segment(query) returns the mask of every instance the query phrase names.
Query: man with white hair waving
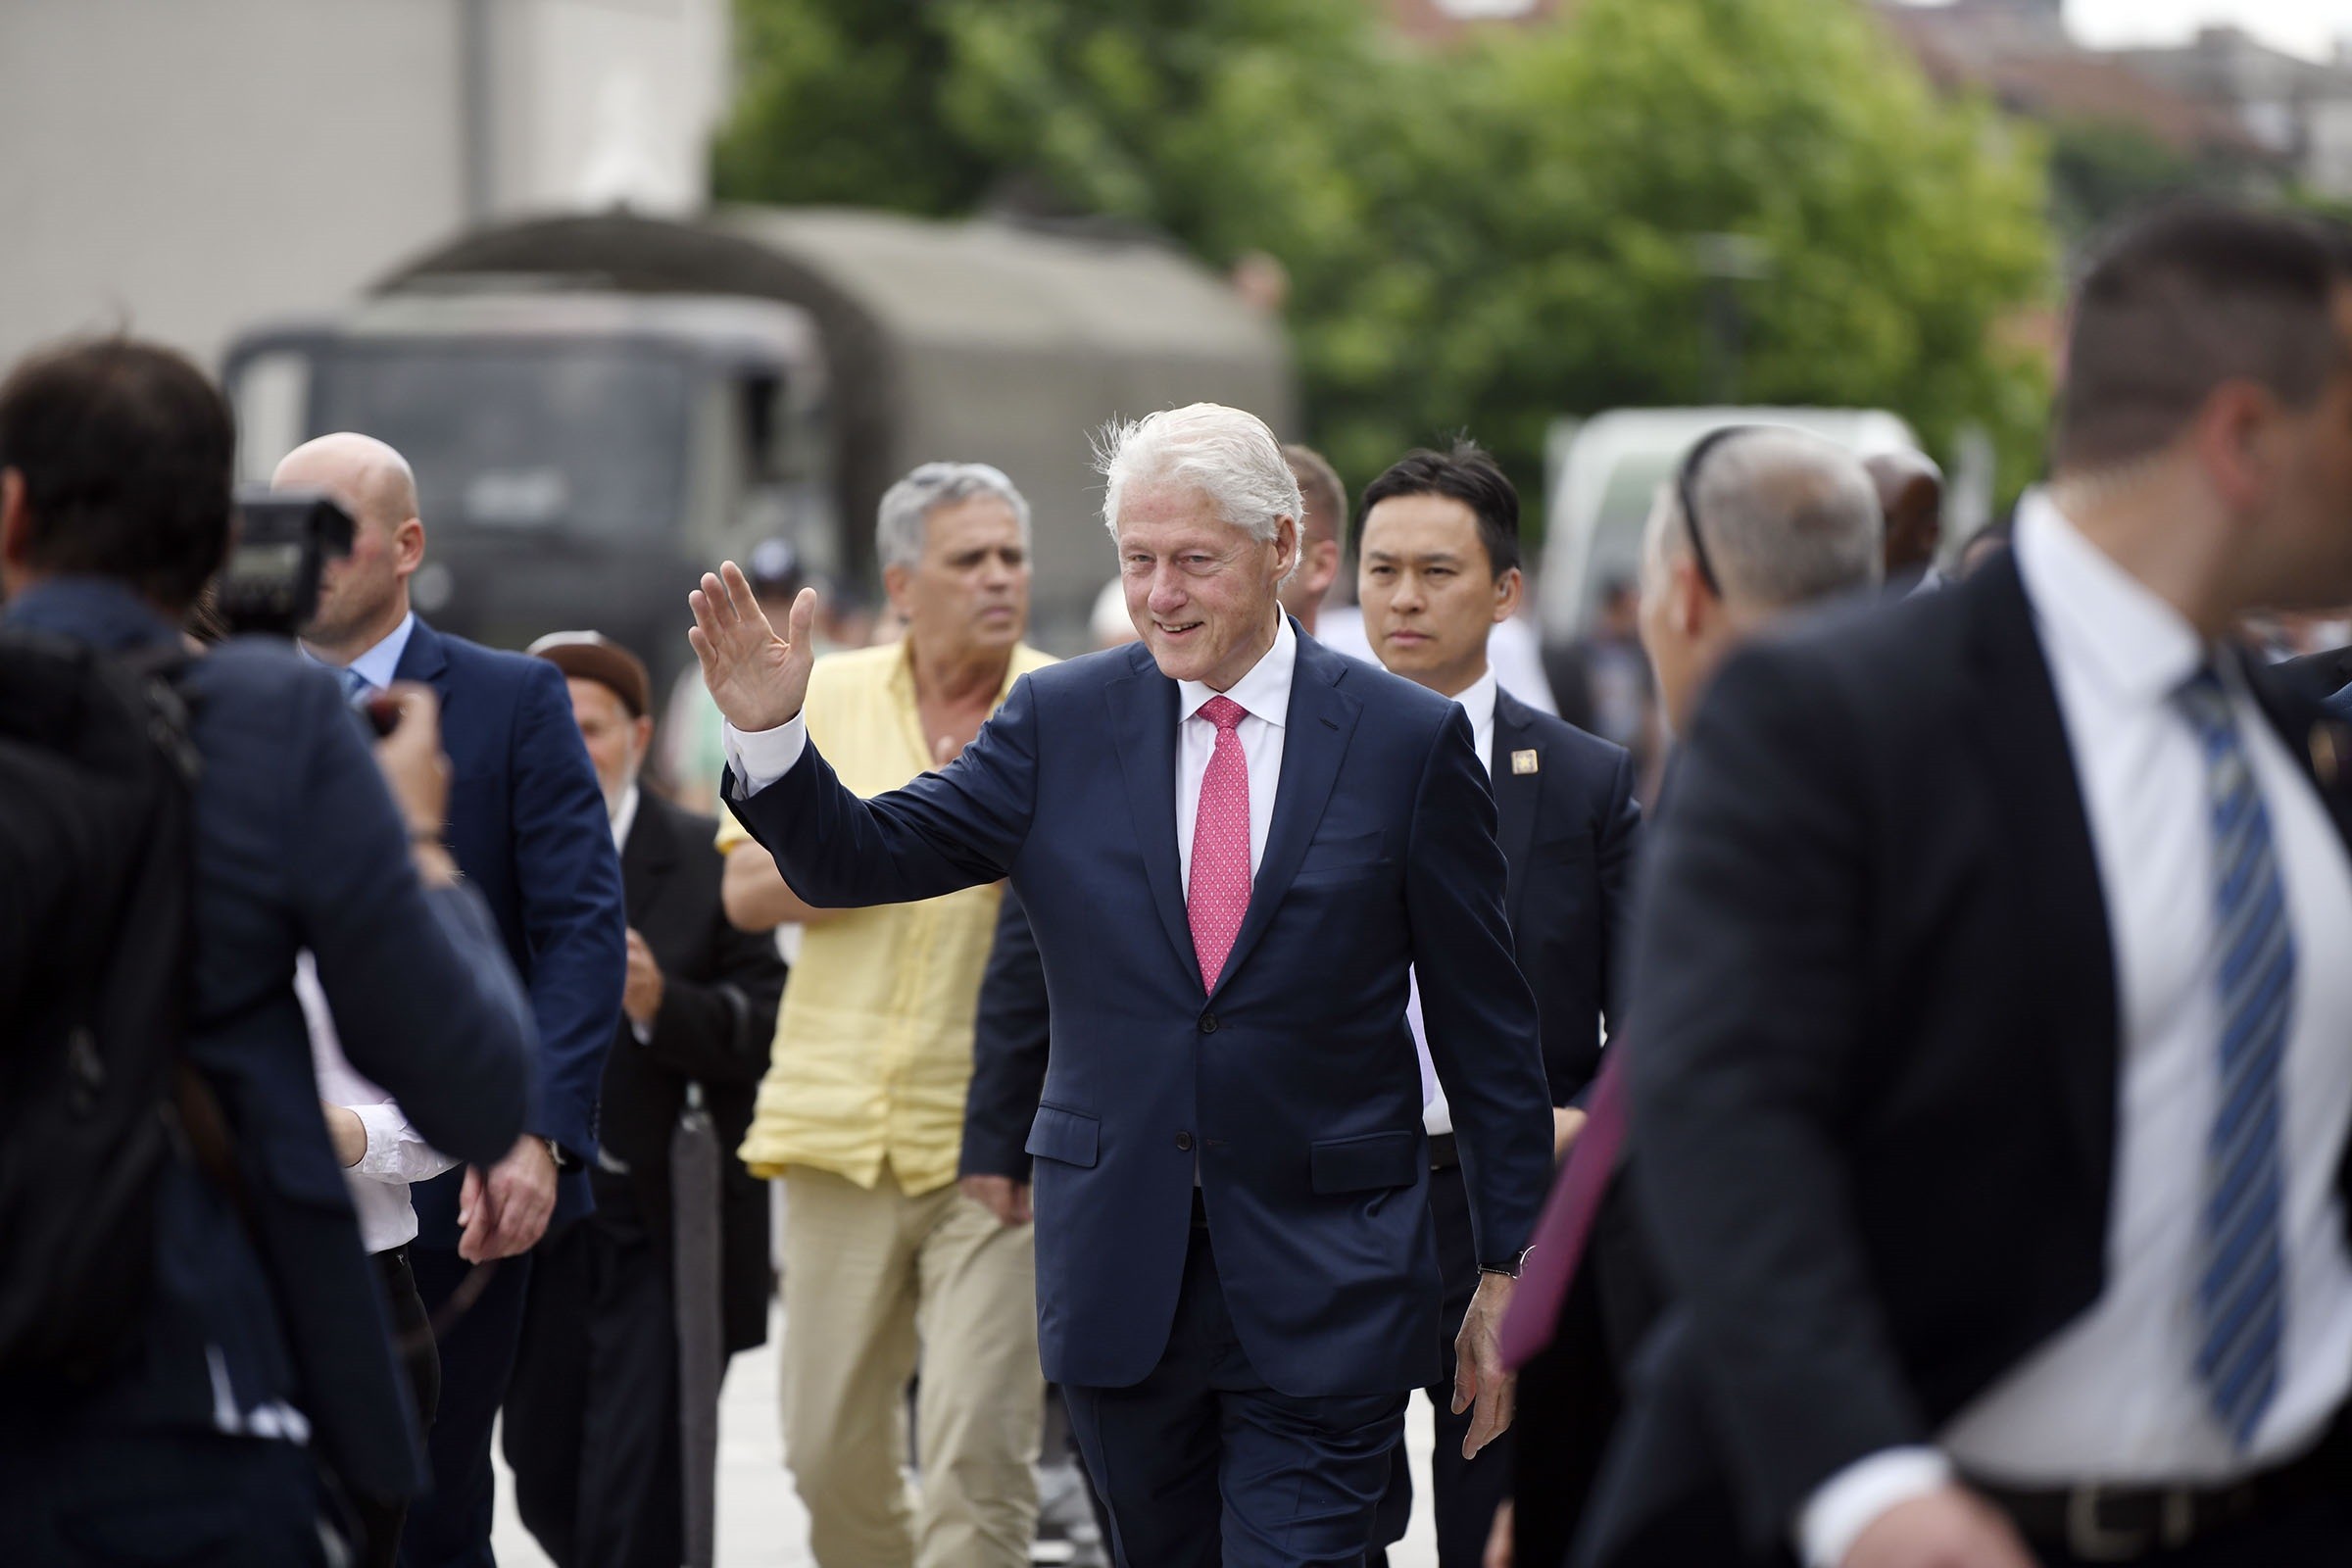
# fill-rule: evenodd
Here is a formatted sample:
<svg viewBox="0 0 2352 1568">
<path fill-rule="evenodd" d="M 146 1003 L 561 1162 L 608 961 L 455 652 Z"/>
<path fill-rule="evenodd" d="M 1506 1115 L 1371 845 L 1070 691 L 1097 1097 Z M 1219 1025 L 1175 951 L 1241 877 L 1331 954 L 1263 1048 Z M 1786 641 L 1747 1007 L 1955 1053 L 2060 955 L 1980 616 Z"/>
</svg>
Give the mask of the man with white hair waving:
<svg viewBox="0 0 2352 1568">
<path fill-rule="evenodd" d="M 761 616 L 732 563 L 692 594 L 695 650 L 729 727 L 728 803 L 813 906 L 908 902 L 1009 876 L 1024 902 L 1045 962 L 1053 1022 L 1049 1076 L 1030 1135 L 1044 1372 L 1060 1385 L 1128 1568 L 1360 1563 L 1409 1391 L 1441 1374 L 1441 1285 L 1430 1219 L 1420 1080 L 1405 1011 L 1408 969 L 1418 962 L 1430 1053 L 1452 1106 L 1484 1278 L 1459 1339 L 1456 1400 L 1478 1408 L 1465 1446 L 1483 1446 L 1511 1417 L 1494 1334 L 1550 1171 L 1550 1123 L 1534 1002 L 1512 959 L 1494 805 L 1464 713 L 1447 700 L 1321 648 L 1278 611 L 1277 591 L 1298 561 L 1299 491 L 1271 430 L 1238 410 L 1199 404 L 1113 428 L 1104 439 L 1105 509 L 1140 643 L 1030 673 L 954 763 L 868 802 L 842 785 L 804 725 L 814 594 L 803 594 L 781 632 Z M 1350 956 L 1348 984 L 1315 984 L 1335 952 Z"/>
</svg>

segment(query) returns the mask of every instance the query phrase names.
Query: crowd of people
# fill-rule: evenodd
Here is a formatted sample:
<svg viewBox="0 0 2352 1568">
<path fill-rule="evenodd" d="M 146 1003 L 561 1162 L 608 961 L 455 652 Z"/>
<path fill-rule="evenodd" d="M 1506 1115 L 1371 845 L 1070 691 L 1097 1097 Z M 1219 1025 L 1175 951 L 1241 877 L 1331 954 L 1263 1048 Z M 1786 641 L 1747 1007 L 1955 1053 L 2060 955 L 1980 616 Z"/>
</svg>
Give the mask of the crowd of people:
<svg viewBox="0 0 2352 1568">
<path fill-rule="evenodd" d="M 272 484 L 348 516 L 293 639 L 220 633 L 207 601 L 232 548 L 233 421 L 217 388 L 172 352 L 118 337 L 36 354 L 0 396 L 0 1559 L 28 1563 L 489 1563 L 497 1420 L 522 1522 L 564 1568 L 710 1562 L 718 1386 L 780 1298 L 783 1450 L 824 1568 L 1025 1568 L 1041 1527 L 1126 1568 L 1385 1564 L 1415 1506 L 1404 1416 L 1416 1389 L 1435 1406 L 1430 1509 L 1442 1567 L 2297 1568 L 2352 1561 L 2352 653 L 2281 645 L 2352 601 L 2352 239 L 2317 220 L 2206 203 L 2157 210 L 2109 236 L 2073 290 L 2048 470 L 1987 546 L 1940 566 L 1937 472 L 1774 425 L 1725 425 L 1693 444 L 1654 501 L 1639 571 L 1549 683 L 1525 617 L 1519 498 L 1475 443 L 1406 453 L 1358 491 L 1247 411 L 1200 403 L 1114 424 L 1100 440 L 1116 606 L 1094 653 L 1059 662 L 1029 646 L 1030 505 L 985 462 L 925 462 L 888 490 L 874 525 L 891 635 L 872 642 L 801 581 L 788 550 L 706 575 L 680 614 L 697 668 L 663 694 L 639 651 L 583 628 L 500 653 L 434 629 L 409 603 L 428 540 L 408 462 L 361 431 L 318 437 L 283 459 Z"/>
</svg>

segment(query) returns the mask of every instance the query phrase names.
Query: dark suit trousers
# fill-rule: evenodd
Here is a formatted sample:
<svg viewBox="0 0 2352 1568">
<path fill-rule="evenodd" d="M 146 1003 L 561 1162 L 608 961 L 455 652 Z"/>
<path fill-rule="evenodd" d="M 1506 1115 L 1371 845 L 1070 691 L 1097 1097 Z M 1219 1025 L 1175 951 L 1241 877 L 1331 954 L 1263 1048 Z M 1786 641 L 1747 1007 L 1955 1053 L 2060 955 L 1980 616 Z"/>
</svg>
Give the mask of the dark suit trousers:
<svg viewBox="0 0 2352 1568">
<path fill-rule="evenodd" d="M 440 1360 L 429 1318 L 418 1292 L 406 1246 L 373 1255 L 395 1343 L 410 1388 L 419 1431 L 430 1434 L 438 1406 L 440 1386 Z M 352 1506 L 361 1526 L 360 1562 L 367 1568 L 394 1568 L 409 1504 L 354 1497 Z"/>
<path fill-rule="evenodd" d="M 1117 1389 L 1066 1386 L 1063 1391 L 1083 1457 L 1110 1515 L 1120 1568 L 1360 1568 L 1401 1439 L 1405 1395 L 1301 1397 L 1277 1394 L 1257 1373 L 1237 1341 L 1205 1226 L 1196 1221 L 1170 1339 L 1158 1364 L 1141 1384 Z"/>
<path fill-rule="evenodd" d="M 668 1260 L 625 1202 L 608 1200 L 600 1187 L 599 1209 L 541 1250 L 531 1283 L 524 1335 L 506 1407 L 503 1447 L 514 1473 L 517 1513 L 559 1568 L 676 1568 L 684 1553 L 677 1349 Z"/>
<path fill-rule="evenodd" d="M 417 1244 L 409 1249 L 419 1296 L 436 1328 L 442 1377 L 440 1407 L 427 1441 L 433 1490 L 412 1506 L 401 1537 L 399 1561 L 403 1568 L 495 1568 L 490 1545 L 495 1489 L 490 1449 L 493 1425 L 507 1393 L 521 1329 L 533 1255 L 528 1253 L 490 1264 L 482 1281 L 467 1283 L 474 1269 L 455 1251 Z M 462 1288 L 469 1294 L 478 1286 L 469 1302 L 458 1299 Z"/>
<path fill-rule="evenodd" d="M 1510 1491 L 1514 1437 L 1508 1431 L 1469 1461 L 1462 1457 L 1462 1446 L 1472 1420 L 1471 1412 L 1452 1413 L 1452 1348 L 1480 1280 L 1466 1189 L 1458 1165 L 1432 1172 L 1428 1191 L 1445 1289 L 1444 1315 L 1448 1379 L 1424 1391 L 1435 1408 L 1435 1444 L 1432 1467 L 1439 1568 L 1480 1568 L 1495 1509 Z M 1399 1444 L 1373 1539 L 1381 1548 L 1401 1540 L 1409 1523 L 1413 1493 L 1408 1458 Z M 1385 1551 L 1371 1558 L 1375 1564 L 1385 1563 Z"/>
<path fill-rule="evenodd" d="M 0 1558 L 13 1568 L 115 1568 L 123 1564 L 220 1565 L 223 1568 L 308 1568 L 326 1562 L 318 1531 L 321 1503 L 316 1457 L 296 1445 L 197 1431 L 68 1434 L 21 1431 L 0 1439 Z"/>
</svg>

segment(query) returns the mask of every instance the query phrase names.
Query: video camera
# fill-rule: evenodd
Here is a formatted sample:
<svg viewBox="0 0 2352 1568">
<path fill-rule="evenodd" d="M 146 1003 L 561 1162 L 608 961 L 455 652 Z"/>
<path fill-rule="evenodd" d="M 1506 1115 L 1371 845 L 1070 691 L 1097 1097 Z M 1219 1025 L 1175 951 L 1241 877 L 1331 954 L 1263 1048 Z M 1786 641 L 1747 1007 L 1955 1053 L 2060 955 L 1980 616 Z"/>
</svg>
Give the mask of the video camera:
<svg viewBox="0 0 2352 1568">
<path fill-rule="evenodd" d="M 325 562 L 349 556 L 353 544 L 355 521 L 337 502 L 320 492 L 248 490 L 237 496 L 235 532 L 228 558 L 215 582 L 213 609 L 229 635 L 261 632 L 291 638 L 316 615 Z M 357 710 L 362 723 L 376 735 L 388 735 L 398 723 L 398 704 L 380 692 Z"/>
<path fill-rule="evenodd" d="M 324 563 L 350 555 L 354 534 L 354 520 L 333 499 L 319 492 L 247 490 L 237 496 L 235 531 L 227 561 L 216 580 L 213 605 L 231 634 L 262 632 L 291 637 L 316 613 Z"/>
</svg>

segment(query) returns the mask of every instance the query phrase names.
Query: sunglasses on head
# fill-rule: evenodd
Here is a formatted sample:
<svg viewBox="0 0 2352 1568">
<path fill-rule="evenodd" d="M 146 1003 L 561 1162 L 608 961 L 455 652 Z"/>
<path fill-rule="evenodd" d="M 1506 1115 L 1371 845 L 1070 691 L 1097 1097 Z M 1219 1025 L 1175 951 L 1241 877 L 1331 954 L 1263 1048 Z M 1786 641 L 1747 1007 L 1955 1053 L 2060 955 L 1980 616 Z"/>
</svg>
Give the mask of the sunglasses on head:
<svg viewBox="0 0 2352 1568">
<path fill-rule="evenodd" d="M 1711 561 L 1695 501 L 1695 484 L 1704 461 L 1713 450 L 1731 437 L 1760 428 L 1757 424 L 1736 424 L 1720 426 L 1704 434 L 1689 448 L 1677 471 L 1676 482 L 1678 499 L 1690 538 L 1694 562 L 1702 581 L 1712 595 L 1720 599 L 1724 597 L 1722 586 Z"/>
</svg>

